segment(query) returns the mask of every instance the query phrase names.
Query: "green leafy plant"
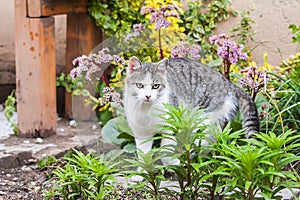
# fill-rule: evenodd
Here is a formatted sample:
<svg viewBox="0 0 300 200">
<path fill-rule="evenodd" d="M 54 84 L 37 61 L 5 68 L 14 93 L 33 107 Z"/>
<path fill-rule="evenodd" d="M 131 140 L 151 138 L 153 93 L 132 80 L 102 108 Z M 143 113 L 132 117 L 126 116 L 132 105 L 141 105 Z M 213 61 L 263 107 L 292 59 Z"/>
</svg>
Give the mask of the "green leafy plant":
<svg viewBox="0 0 300 200">
<path fill-rule="evenodd" d="M 167 188 L 161 188 L 161 181 L 166 180 L 163 175 L 164 175 L 164 166 L 158 163 L 163 156 L 159 150 L 160 149 L 153 149 L 146 154 L 139 150 L 139 158 L 126 159 L 125 162 L 126 161 L 130 164 L 126 166 L 126 168 L 130 168 L 139 169 L 137 170 L 124 172 L 127 174 L 129 174 L 128 178 L 130 178 L 134 176 L 139 176 L 145 179 L 145 182 L 139 182 L 131 186 L 133 187 L 141 189 L 144 191 L 149 192 L 152 196 L 153 194 L 154 199 L 160 199 L 160 191 Z"/>
<path fill-rule="evenodd" d="M 140 168 L 141 170 L 130 175 L 139 175 L 145 178 L 146 183 L 136 185 L 143 188 L 144 184 L 152 184 L 152 188 L 158 187 L 163 179 L 160 175 L 164 172 L 160 169 L 164 169 L 175 175 L 175 179 L 178 183 L 179 189 L 178 193 L 174 192 L 174 197 L 178 196 L 182 199 L 195 199 L 198 197 L 206 197 L 208 198 L 221 197 L 220 193 L 218 193 L 217 188 L 224 184 L 220 168 L 220 161 L 214 158 L 214 146 L 203 146 L 199 143 L 204 139 L 208 140 L 212 137 L 207 137 L 207 133 L 212 136 L 216 135 L 219 143 L 226 143 L 233 142 L 235 137 L 239 134 L 241 134 L 241 131 L 231 135 L 230 132 L 229 125 L 223 132 L 220 127 L 214 129 L 211 127 L 208 132 L 206 127 L 200 123 L 206 119 L 202 117 L 202 111 L 181 105 L 177 108 L 167 104 L 164 104 L 164 111 L 159 116 L 163 122 L 163 126 L 158 126 L 157 129 L 162 131 L 161 135 L 153 139 L 156 140 L 162 140 L 166 139 L 172 142 L 159 148 L 151 150 L 148 154 L 143 154 L 141 159 L 137 158 L 131 161 L 132 166 Z M 159 160 L 158 159 L 168 160 L 171 161 L 177 159 L 180 164 L 164 166 L 157 164 L 153 164 Z M 164 190 L 169 193 L 169 188 L 159 188 L 159 190 Z M 157 176 L 153 176 L 155 168 Z M 219 174 L 215 173 L 212 173 L 218 170 Z"/>
<path fill-rule="evenodd" d="M 53 156 L 49 156 L 47 157 L 46 157 L 41 160 L 37 163 L 37 169 L 40 169 L 41 170 L 53 165 L 55 165 L 59 163 L 59 160 L 57 159 Z"/>
<path fill-rule="evenodd" d="M 88 11 L 95 21 L 97 26 L 99 26 L 107 36 L 112 36 L 126 34 L 131 29 L 133 24 L 138 23 L 143 21 L 144 19 L 140 13 L 141 6 L 143 1 L 141 0 L 135 1 L 125 0 L 127 1 L 119 0 L 92 0 L 89 4 Z"/>
<path fill-rule="evenodd" d="M 271 76 L 275 77 L 271 84 L 275 87 L 275 90 L 268 95 L 272 106 L 268 113 L 268 118 L 265 119 L 264 123 L 266 128 L 277 133 L 282 132 L 289 128 L 296 130 L 300 128 L 300 122 L 299 118 L 300 114 L 300 83 L 299 79 L 295 76 L 300 70 L 300 65 L 294 69 L 298 70 L 289 73 L 286 77 L 282 77 L 275 74 L 271 72 Z"/>
<path fill-rule="evenodd" d="M 292 136 L 290 131 L 277 137 L 274 133 L 269 132 L 269 135 L 261 133 L 256 134 L 256 139 L 241 139 L 246 143 L 242 145 L 236 144 L 222 144 L 218 149 L 220 156 L 213 156 L 216 158 L 221 160 L 222 167 L 221 171 L 227 183 L 222 186 L 224 190 L 223 194 L 231 198 L 255 199 L 259 195 L 266 199 L 276 199 L 281 197 L 278 195 L 279 191 L 285 188 L 291 189 L 299 187 L 299 178 L 296 172 L 291 172 L 284 169 L 288 164 L 295 161 L 299 161 L 300 157 L 296 156 L 292 153 L 288 153 L 287 150 L 295 149 L 300 144 L 296 144 L 286 147 L 284 146 L 297 138 Z M 217 174 L 219 172 L 213 172 Z"/>
<path fill-rule="evenodd" d="M 158 127 L 162 134 L 154 139 L 167 139 L 172 142 L 157 149 L 154 149 L 147 154 L 141 152 L 142 158 L 130 160 L 131 167 L 137 167 L 143 170 L 131 172 L 130 176 L 139 175 L 145 178 L 146 183 L 140 183 L 135 186 L 139 188 L 149 184 L 151 185 L 151 194 L 157 199 L 157 191 L 168 191 L 168 189 L 159 187 L 164 179 L 161 177 L 165 170 L 172 172 L 178 182 L 179 192 L 174 194 L 174 196 L 180 196 L 180 199 L 195 199 L 199 197 L 213 199 L 233 198 L 236 199 L 255 199 L 259 196 L 265 199 L 276 199 L 280 198 L 279 191 L 287 187 L 292 193 L 294 188 L 300 188 L 299 177 L 296 171 L 290 171 L 285 169 L 294 162 L 300 162 L 300 157 L 295 155 L 296 151 L 299 147 L 300 135 L 294 135 L 294 131 L 287 131 L 277 136 L 273 132 L 265 133 L 257 133 L 250 139 L 245 139 L 243 129 L 234 132 L 230 129 L 231 125 L 229 124 L 222 130 L 218 125 L 204 126 L 200 124 L 206 118 L 202 118 L 201 111 L 180 105 L 178 108 L 165 104 L 165 111 L 160 115 L 164 125 Z M 180 164 L 164 166 L 160 165 L 158 159 L 177 159 Z M 204 145 L 204 140 L 209 143 Z"/>
<path fill-rule="evenodd" d="M 187 5 L 189 9 L 186 9 L 181 17 L 184 22 L 180 25 L 185 28 L 185 32 L 189 40 L 196 42 L 200 44 L 203 50 L 208 54 L 213 53 L 211 52 L 216 52 L 212 46 L 208 44 L 207 40 L 210 35 L 212 35 L 214 30 L 219 22 L 228 19 L 230 14 L 237 16 L 237 12 L 230 8 L 231 2 L 226 0 L 218 1 L 214 0 L 208 2 L 204 0 L 199 1 L 189 1 Z"/>
<path fill-rule="evenodd" d="M 300 28 L 299 24 L 298 26 L 294 24 L 290 24 L 288 28 L 291 29 L 293 34 L 296 34 L 292 37 L 292 41 L 295 43 L 300 43 Z"/>
<path fill-rule="evenodd" d="M 106 196 L 112 191 L 113 187 L 111 182 L 115 181 L 115 176 L 117 172 L 114 168 L 115 163 L 113 164 L 108 162 L 102 158 L 96 157 L 90 153 L 86 155 L 79 151 L 73 149 L 73 153 L 69 154 L 69 156 L 65 156 L 66 163 L 63 167 L 59 167 L 53 171 L 54 180 L 52 180 L 53 186 L 52 190 L 47 194 L 48 198 L 55 197 L 53 196 L 60 197 L 67 199 L 102 199 Z"/>
<path fill-rule="evenodd" d="M 4 108 L 4 113 L 7 120 L 11 125 L 13 128 L 14 135 L 18 136 L 18 126 L 16 122 L 12 120 L 12 117 L 17 110 L 16 105 L 17 104 L 16 93 L 14 89 L 12 92 L 7 98 L 4 104 L 5 110 Z"/>
<path fill-rule="evenodd" d="M 65 88 L 67 92 L 75 96 L 79 96 L 81 95 L 85 96 L 89 96 L 90 93 L 89 92 L 86 88 L 85 90 L 86 84 L 81 80 L 77 79 L 73 79 L 69 74 L 67 75 L 63 73 L 61 75 L 57 77 L 56 81 L 56 85 L 57 87 L 61 86 Z"/>
<path fill-rule="evenodd" d="M 253 28 L 254 20 L 250 17 L 251 11 L 249 10 L 239 13 L 242 19 L 241 20 L 237 26 L 230 30 L 230 37 L 237 39 L 237 43 L 239 44 L 248 45 L 246 44 L 250 41 L 254 41 L 255 31 L 254 33 Z M 249 52 L 249 49 L 248 50 Z"/>
<path fill-rule="evenodd" d="M 181 199 L 191 198 L 195 198 L 198 192 L 199 187 L 197 187 L 195 180 L 192 175 L 193 175 L 192 156 L 194 153 L 197 154 L 194 143 L 199 143 L 199 138 L 203 137 L 203 132 L 201 131 L 204 127 L 200 124 L 205 120 L 201 116 L 202 112 L 197 109 L 191 109 L 191 107 L 184 107 L 181 103 L 177 108 L 168 104 L 164 104 L 165 112 L 159 116 L 162 120 L 163 126 L 159 127 L 162 132 L 162 139 L 171 141 L 170 144 L 162 146 L 161 149 L 162 153 L 164 153 L 165 157 L 172 159 L 177 159 L 181 164 L 167 166 L 167 169 L 175 173 L 178 181 L 181 192 L 180 193 Z"/>
<path fill-rule="evenodd" d="M 133 134 L 131 130 L 128 125 L 127 121 L 124 116 L 121 116 L 114 118 L 107 122 L 107 124 L 103 127 L 102 132 L 102 137 L 105 142 L 116 145 L 120 145 L 121 148 L 127 153 L 134 153 L 136 152 L 136 148 Z"/>
</svg>

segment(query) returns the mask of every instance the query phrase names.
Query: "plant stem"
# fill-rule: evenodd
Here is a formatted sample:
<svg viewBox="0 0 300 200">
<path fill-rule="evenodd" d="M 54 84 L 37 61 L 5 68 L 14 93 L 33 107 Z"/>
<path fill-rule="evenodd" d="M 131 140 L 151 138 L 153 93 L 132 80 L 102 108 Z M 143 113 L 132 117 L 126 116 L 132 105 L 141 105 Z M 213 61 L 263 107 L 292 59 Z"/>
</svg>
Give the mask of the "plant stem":
<svg viewBox="0 0 300 200">
<path fill-rule="evenodd" d="M 230 63 L 228 59 L 226 57 L 223 61 L 224 64 L 223 69 L 224 76 L 230 81 L 230 77 L 229 73 L 230 67 Z"/>
<path fill-rule="evenodd" d="M 210 194 L 211 196 L 211 200 L 214 200 L 215 198 L 214 193 L 217 183 L 217 178 L 218 177 L 214 176 L 212 178 L 213 181 L 210 193 L 212 194 Z"/>
<path fill-rule="evenodd" d="M 161 31 L 159 28 L 158 33 L 159 47 L 160 54 L 160 58 L 163 59 L 164 57 L 162 48 L 161 39 Z"/>
<path fill-rule="evenodd" d="M 191 170 L 190 157 L 190 153 L 187 149 L 186 153 L 187 159 L 187 186 L 190 187 L 191 183 Z"/>
<path fill-rule="evenodd" d="M 274 106 L 278 114 L 280 122 L 279 121 L 280 125 L 281 123 L 282 133 L 285 133 L 284 128 L 283 121 L 280 110 L 279 109 L 277 105 L 272 98 L 268 93 L 269 92 L 264 92 L 264 94 L 268 97 L 270 101 Z M 278 120 L 277 118 L 276 123 Z"/>
<path fill-rule="evenodd" d="M 109 81 L 107 77 L 107 69 L 109 68 L 105 69 L 103 73 L 100 78 L 101 78 L 101 80 L 105 83 L 107 87 L 110 87 Z"/>
<path fill-rule="evenodd" d="M 253 198 L 253 191 L 252 186 L 250 186 L 249 191 L 248 195 L 249 193 L 249 200 L 252 200 Z"/>
</svg>

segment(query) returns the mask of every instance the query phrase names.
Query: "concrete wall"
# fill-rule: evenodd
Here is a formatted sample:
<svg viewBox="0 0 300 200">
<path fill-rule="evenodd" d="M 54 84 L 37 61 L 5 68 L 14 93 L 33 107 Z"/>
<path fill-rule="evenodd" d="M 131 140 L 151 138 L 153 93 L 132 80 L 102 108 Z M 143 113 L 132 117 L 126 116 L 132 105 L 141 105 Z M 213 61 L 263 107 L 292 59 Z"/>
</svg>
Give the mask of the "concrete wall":
<svg viewBox="0 0 300 200">
<path fill-rule="evenodd" d="M 262 64 L 263 62 L 263 54 L 267 52 L 268 54 L 268 61 L 274 65 L 278 65 L 281 59 L 281 55 L 284 58 L 288 57 L 293 54 L 295 54 L 298 49 L 296 44 L 291 41 L 292 34 L 290 29 L 288 29 L 289 24 L 293 24 L 300 25 L 300 0 L 250 0 L 244 1 L 232 0 L 232 5 L 235 10 L 239 11 L 250 10 L 250 8 L 255 8 L 251 13 L 251 17 L 255 22 L 253 29 L 256 33 L 254 39 L 255 41 L 250 43 L 250 47 L 252 48 L 256 47 L 253 53 L 253 58 L 257 63 Z M 232 18 L 228 21 L 222 24 L 218 28 L 218 32 L 226 32 L 237 25 L 241 17 Z M 278 51 L 280 48 L 281 54 Z"/>
<path fill-rule="evenodd" d="M 277 64 L 280 60 L 280 56 L 277 49 L 280 48 L 283 57 L 287 57 L 296 52 L 296 45 L 291 43 L 291 32 L 288 28 L 288 25 L 292 23 L 299 25 L 300 23 L 300 0 L 252 0 L 244 1 L 232 0 L 235 10 L 249 10 L 253 6 L 255 10 L 251 14 L 255 22 L 254 29 L 257 33 L 255 39 L 256 43 L 251 43 L 252 48 L 258 43 L 262 43 L 254 51 L 254 60 L 261 64 L 265 52 L 269 52 L 269 60 L 271 64 Z M 14 58 L 14 0 L 0 0 L 0 81 L 0 102 L 3 102 L 1 96 L 5 96 L 9 91 L 5 91 L 5 87 L 9 86 L 8 90 L 14 87 L 15 81 L 14 73 L 15 69 Z M 57 59 L 57 74 L 59 74 L 63 71 L 65 63 L 65 43 L 66 23 L 65 16 L 56 16 L 56 37 Z M 218 32 L 226 32 L 236 25 L 240 18 L 232 18 L 230 21 L 222 24 L 218 28 Z"/>
</svg>

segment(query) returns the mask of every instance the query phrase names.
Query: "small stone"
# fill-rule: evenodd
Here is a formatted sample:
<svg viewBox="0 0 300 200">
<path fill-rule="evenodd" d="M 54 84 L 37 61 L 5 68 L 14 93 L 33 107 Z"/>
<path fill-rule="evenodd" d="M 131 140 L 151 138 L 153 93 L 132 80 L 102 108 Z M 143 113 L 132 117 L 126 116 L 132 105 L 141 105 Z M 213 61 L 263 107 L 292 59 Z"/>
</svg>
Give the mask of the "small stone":
<svg viewBox="0 0 300 200">
<path fill-rule="evenodd" d="M 97 128 L 97 125 L 93 124 L 95 125 L 92 125 L 91 129 L 94 130 L 98 129 Z"/>
<path fill-rule="evenodd" d="M 66 131 L 62 128 L 58 131 L 62 132 Z"/>
<path fill-rule="evenodd" d="M 30 159 L 29 158 L 28 163 L 33 164 L 31 163 L 36 163 L 37 161 L 37 159 Z"/>
<path fill-rule="evenodd" d="M 28 144 L 30 144 L 30 141 L 29 140 L 25 140 L 24 142 L 23 140 L 23 143 Z"/>
<path fill-rule="evenodd" d="M 38 186 L 34 188 L 34 191 L 37 193 L 41 191 L 41 187 L 39 186 Z"/>
<path fill-rule="evenodd" d="M 7 195 L 7 193 L 3 191 L 0 191 L 0 195 Z"/>
<path fill-rule="evenodd" d="M 47 154 L 42 154 L 43 159 L 44 158 L 47 157 Z"/>
<path fill-rule="evenodd" d="M 41 138 L 36 138 L 36 142 L 38 143 L 42 143 L 43 141 L 43 139 Z"/>
<path fill-rule="evenodd" d="M 75 120 L 71 120 L 69 123 L 70 126 L 74 128 L 76 127 L 76 121 Z"/>
<path fill-rule="evenodd" d="M 22 166 L 21 170 L 24 171 L 28 171 L 26 172 L 31 171 L 32 171 L 31 168 L 24 165 L 25 166 Z"/>
<path fill-rule="evenodd" d="M 11 177 L 13 175 L 10 174 L 6 174 L 6 177 Z"/>
</svg>

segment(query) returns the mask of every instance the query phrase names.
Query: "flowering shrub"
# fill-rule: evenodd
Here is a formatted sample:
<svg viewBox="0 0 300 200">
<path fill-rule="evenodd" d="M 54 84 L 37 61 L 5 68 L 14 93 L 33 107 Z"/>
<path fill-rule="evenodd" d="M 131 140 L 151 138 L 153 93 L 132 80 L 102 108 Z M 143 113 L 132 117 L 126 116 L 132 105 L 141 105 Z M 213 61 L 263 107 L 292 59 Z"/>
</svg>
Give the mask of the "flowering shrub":
<svg viewBox="0 0 300 200">
<path fill-rule="evenodd" d="M 149 14 L 147 13 L 151 13 L 150 22 L 150 24 L 154 24 L 155 22 L 155 29 L 158 30 L 162 29 L 163 28 L 167 28 L 171 26 L 171 22 L 167 19 L 170 17 L 180 18 L 179 17 L 179 12 L 178 14 L 179 8 L 179 7 L 175 5 L 169 5 L 167 6 L 163 6 L 158 9 L 152 7 L 146 6 L 142 7 L 141 12 L 142 15 Z"/>
<path fill-rule="evenodd" d="M 137 24 L 134 24 L 133 27 L 134 32 L 132 33 L 127 34 L 126 38 L 125 36 L 125 40 L 127 43 L 129 39 L 133 37 L 137 37 L 140 36 L 140 32 L 143 30 L 145 30 L 145 28 L 143 24 L 141 23 Z"/>
<path fill-rule="evenodd" d="M 265 92 L 266 90 L 267 81 L 269 80 L 270 76 L 271 75 L 267 74 L 266 70 L 258 70 L 258 67 L 256 66 L 251 66 L 242 70 L 239 72 L 246 75 L 238 80 L 242 87 L 247 88 L 247 89 L 250 93 L 254 101 L 257 94 L 261 89 L 265 87 Z"/>
<path fill-rule="evenodd" d="M 83 78 L 91 83 L 97 83 L 93 86 L 99 91 L 100 89 L 101 94 L 99 98 L 94 97 L 89 91 L 85 89 L 77 90 L 84 96 L 88 97 L 86 100 L 87 104 L 93 104 L 93 110 L 98 109 L 100 112 L 100 116 L 98 116 L 104 124 L 111 118 L 111 109 L 110 111 L 111 102 L 115 102 L 118 105 L 122 105 L 121 99 L 121 95 L 114 90 L 116 89 L 110 85 L 118 86 L 118 84 L 114 84 L 114 80 L 109 80 L 107 72 L 110 68 L 109 67 L 110 65 L 117 66 L 117 71 L 115 79 L 119 81 L 121 74 L 121 72 L 124 67 L 125 63 L 125 59 L 117 55 L 111 55 L 108 48 L 103 48 L 96 54 L 90 54 L 89 56 L 83 55 L 78 57 L 73 60 L 73 65 L 76 67 L 71 70 L 70 75 L 74 80 L 77 80 Z M 104 118 L 101 116 L 101 112 L 105 112 L 107 113 Z M 99 82 L 102 81 L 104 85 Z M 84 88 L 84 85 L 81 87 Z"/>
<path fill-rule="evenodd" d="M 125 63 L 125 60 L 117 55 L 113 55 L 109 54 L 109 50 L 108 48 L 104 48 L 97 53 L 99 54 L 92 54 L 88 56 L 85 55 L 75 58 L 72 63 L 75 67 L 75 68 L 71 70 L 70 74 L 73 78 L 77 77 L 81 77 L 83 72 L 85 72 L 85 78 L 90 81 L 92 80 L 92 75 L 97 72 L 100 72 L 100 75 L 102 80 L 109 88 L 109 82 L 105 76 L 105 71 L 109 63 L 115 64 L 115 65 L 119 63 L 123 65 L 124 67 Z M 100 65 L 104 64 L 104 66 Z"/>
<path fill-rule="evenodd" d="M 96 25 L 99 26 L 106 36 L 116 36 L 118 37 L 123 35 L 131 28 L 134 23 L 140 22 L 144 20 L 143 16 L 139 12 L 141 8 L 143 0 L 90 0 L 89 3 L 88 10 L 91 16 L 95 21 Z"/>
<path fill-rule="evenodd" d="M 170 7 L 169 11 L 163 11 L 167 16 L 167 12 L 174 12 L 172 13 L 176 16 L 174 17 L 168 16 L 170 17 L 164 16 L 160 16 L 165 18 L 163 19 L 166 20 L 170 22 L 170 26 L 166 28 L 170 29 L 168 30 L 173 30 L 177 32 L 183 32 L 184 30 L 185 29 L 181 27 L 180 28 L 179 23 L 182 23 L 182 19 L 178 16 L 178 18 L 176 13 L 178 13 L 180 15 L 182 12 L 182 8 L 181 10 L 182 5 L 179 0 L 145 0 L 144 6 L 150 8 L 150 9 L 161 10 L 159 9 L 163 7 L 167 8 Z M 152 12 L 144 15 L 147 23 L 148 20 L 150 22 L 151 17 L 153 13 Z M 154 23 L 153 23 L 148 27 L 151 29 L 155 29 L 156 24 Z M 142 11 L 141 14 L 143 13 Z"/>
<path fill-rule="evenodd" d="M 149 6 L 143 6 L 141 9 L 141 14 L 144 15 L 150 14 L 149 24 L 154 25 L 154 30 L 158 31 L 157 39 L 158 37 L 158 46 L 157 44 L 159 51 L 160 59 L 164 59 L 164 49 L 162 43 L 162 35 L 161 30 L 164 28 L 168 28 L 172 25 L 171 20 L 172 19 L 177 18 L 178 20 L 179 16 L 179 7 L 176 5 L 164 5 L 158 8 L 157 8 Z M 140 26 L 141 26 L 141 24 L 137 25 L 136 23 L 133 27 L 134 31 L 134 33 L 129 33 L 126 38 L 133 36 L 137 36 L 141 35 L 139 33 L 140 29 L 136 30 L 135 27 Z M 150 38 L 151 37 L 156 37 L 151 34 Z M 155 34 L 154 32 L 152 33 Z"/>
<path fill-rule="evenodd" d="M 230 70 L 230 65 L 233 64 L 238 63 L 236 62 L 240 59 L 245 60 L 249 59 L 246 53 L 242 52 L 245 46 L 241 45 L 237 45 L 234 41 L 230 40 L 227 35 L 223 33 L 219 35 L 218 36 L 214 35 L 209 38 L 210 43 L 217 46 L 218 47 L 217 51 L 217 55 L 221 58 L 223 59 L 223 72 L 226 78 L 230 80 L 230 74 L 229 76 Z"/>
<path fill-rule="evenodd" d="M 198 45 L 190 45 L 189 43 L 185 42 L 180 42 L 179 44 L 175 45 L 172 49 L 171 53 L 171 57 L 175 58 L 182 57 L 186 57 L 186 58 L 190 56 L 191 57 L 197 60 L 201 57 L 200 56 L 199 52 L 201 49 L 202 48 Z"/>
<path fill-rule="evenodd" d="M 248 58 L 247 54 L 243 52 L 244 46 L 242 45 L 238 45 L 233 41 L 231 39 L 230 41 L 227 35 L 223 33 L 219 35 L 218 36 L 214 35 L 209 38 L 211 44 L 217 45 L 218 47 L 217 51 L 217 55 L 225 60 L 228 60 L 231 64 L 235 64 L 239 59 L 247 60 Z"/>
</svg>

